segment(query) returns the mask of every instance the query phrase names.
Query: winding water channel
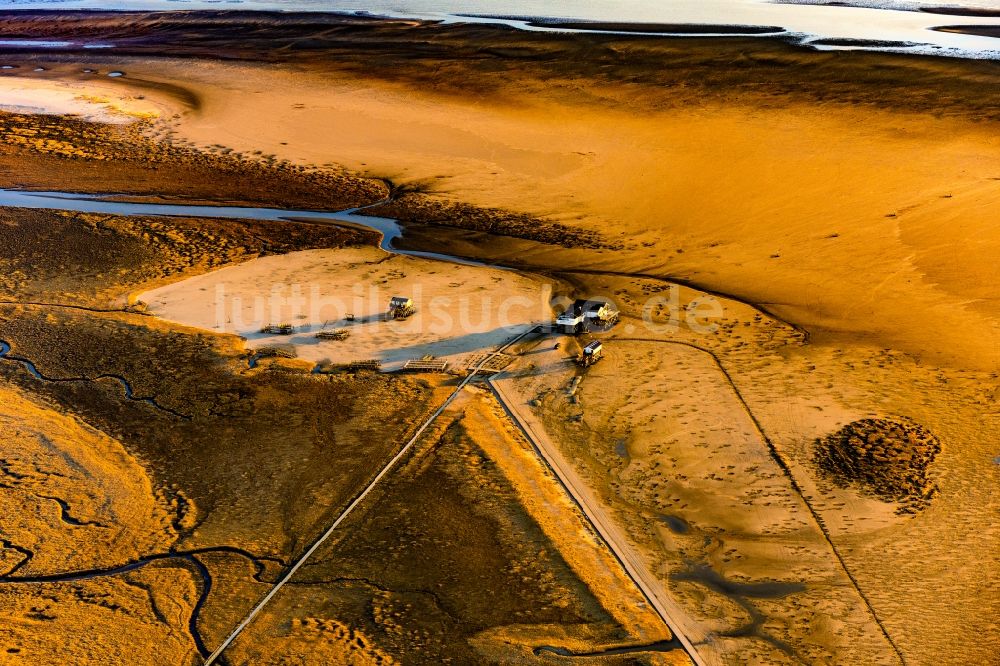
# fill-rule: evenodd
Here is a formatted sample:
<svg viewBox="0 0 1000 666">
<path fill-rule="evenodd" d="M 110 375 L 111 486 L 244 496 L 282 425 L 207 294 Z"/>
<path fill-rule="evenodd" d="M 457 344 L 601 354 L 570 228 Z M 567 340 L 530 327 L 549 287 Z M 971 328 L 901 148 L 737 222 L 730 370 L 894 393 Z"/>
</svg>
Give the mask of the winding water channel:
<svg viewBox="0 0 1000 666">
<path fill-rule="evenodd" d="M 141 569 L 150 564 L 162 561 L 179 560 L 193 567 L 201 581 L 201 588 L 188 620 L 189 632 L 200 655 L 205 658 L 210 651 L 204 642 L 198 625 L 201 612 L 212 590 L 213 582 L 210 570 L 197 556 L 208 554 L 226 554 L 236 556 L 250 561 L 254 567 L 253 579 L 260 583 L 271 583 L 263 577 L 267 571 L 266 561 L 284 567 L 287 563 L 277 558 L 257 556 L 243 549 L 231 546 L 219 546 L 185 550 L 178 550 L 144 556 L 136 560 L 115 567 L 97 568 L 56 573 L 23 576 L 14 574 L 33 559 L 34 553 L 29 550 L 13 546 L 4 541 L 4 547 L 13 547 L 26 557 L 5 574 L 0 576 L 0 585 L 16 584 L 29 585 L 74 582 L 107 576 L 123 575 Z"/>
<path fill-rule="evenodd" d="M 23 357 L 11 354 L 12 347 L 10 343 L 4 340 L 0 340 L 0 360 L 17 363 L 25 369 L 37 380 L 49 383 L 61 383 L 94 382 L 106 379 L 113 380 L 120 384 L 127 400 L 144 403 L 162 412 L 181 419 L 190 420 L 192 417 L 160 403 L 153 397 L 136 396 L 131 383 L 123 376 L 111 373 L 104 373 L 91 377 L 86 376 L 70 377 L 54 377 L 46 375 L 39 370 L 33 361 Z"/>
<path fill-rule="evenodd" d="M 670 652 L 683 649 L 683 645 L 677 638 L 638 645 L 623 645 L 592 651 L 574 651 L 567 648 L 546 645 L 535 648 L 532 653 L 537 656 L 547 653 L 559 656 L 585 658 L 591 657 L 623 655 L 650 652 Z"/>
<path fill-rule="evenodd" d="M 367 206 L 337 211 L 299 210 L 262 207 L 157 203 L 109 200 L 112 194 L 100 195 L 52 191 L 33 191 L 0 189 L 0 206 L 36 209 L 47 209 L 74 212 L 130 216 L 159 216 L 265 220 L 292 222 L 323 222 L 368 229 L 381 234 L 380 248 L 387 252 L 472 266 L 486 266 L 490 264 L 445 254 L 395 248 L 395 241 L 402 236 L 403 231 L 396 219 L 360 214 L 362 210 L 383 204 L 385 200 Z"/>
</svg>

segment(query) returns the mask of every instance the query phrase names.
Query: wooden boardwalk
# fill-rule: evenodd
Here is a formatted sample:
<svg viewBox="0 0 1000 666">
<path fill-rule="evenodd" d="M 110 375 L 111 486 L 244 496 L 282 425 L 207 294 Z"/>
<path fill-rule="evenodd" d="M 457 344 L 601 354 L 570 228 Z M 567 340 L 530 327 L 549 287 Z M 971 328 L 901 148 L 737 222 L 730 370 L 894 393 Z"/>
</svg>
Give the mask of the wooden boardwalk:
<svg viewBox="0 0 1000 666">
<path fill-rule="evenodd" d="M 440 359 L 410 359 L 405 362 L 402 368 L 403 372 L 446 372 L 448 367 L 448 362 Z"/>
<path fill-rule="evenodd" d="M 346 329 L 325 329 L 316 333 L 315 337 L 319 339 L 334 340 L 338 341 L 347 339 L 350 335 L 350 331 Z"/>
<path fill-rule="evenodd" d="M 347 370 L 351 371 L 362 370 L 368 370 L 379 371 L 381 368 L 381 361 L 377 359 L 370 359 L 366 360 L 358 360 L 350 362 L 347 366 Z"/>
</svg>

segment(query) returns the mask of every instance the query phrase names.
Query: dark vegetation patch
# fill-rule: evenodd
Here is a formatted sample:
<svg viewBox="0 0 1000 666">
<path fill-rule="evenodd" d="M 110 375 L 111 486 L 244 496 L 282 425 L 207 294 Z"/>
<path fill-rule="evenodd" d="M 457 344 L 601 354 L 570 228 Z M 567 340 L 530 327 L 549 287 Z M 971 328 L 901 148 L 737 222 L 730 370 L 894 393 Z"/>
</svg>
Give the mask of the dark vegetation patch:
<svg viewBox="0 0 1000 666">
<path fill-rule="evenodd" d="M 815 46 L 854 47 L 880 48 L 909 48 L 917 45 L 911 42 L 886 40 L 859 39 L 857 38 L 822 38 L 809 41 L 808 46 Z"/>
<path fill-rule="evenodd" d="M 199 540 L 227 542 L 228 530 L 245 531 L 249 525 L 257 537 L 252 549 L 287 558 L 321 530 L 389 456 L 430 406 L 433 392 L 413 378 L 377 374 L 321 376 L 309 374 L 307 368 L 262 362 L 254 371 L 247 370 L 245 351 L 230 337 L 179 331 L 150 318 L 135 315 L 91 313 L 64 309 L 0 306 L 0 338 L 11 344 L 13 354 L 31 360 L 46 377 L 92 377 L 109 373 L 127 378 L 138 395 L 155 396 L 159 403 L 193 417 L 187 421 L 122 397 L 121 388 L 112 382 L 49 383 L 35 378 L 16 363 L 0 362 L 0 379 L 20 385 L 61 410 L 73 413 L 118 440 L 148 468 L 160 488 L 180 489 L 194 507 L 200 522 L 208 519 L 215 527 L 201 533 Z M 322 503 L 301 501 L 303 497 L 323 497 Z"/>
<path fill-rule="evenodd" d="M 144 134 L 152 126 L 148 120 L 125 125 L 93 123 L 68 117 L 20 114 L 0 112 L 0 187 L 84 191 L 159 196 L 165 193 L 186 201 L 205 201 L 308 209 L 339 210 L 378 201 L 386 195 L 386 185 L 378 180 L 361 178 L 339 170 L 307 168 L 265 155 L 252 158 L 229 152 L 222 148 L 199 150 L 168 140 L 153 140 Z"/>
<path fill-rule="evenodd" d="M 546 221 L 530 215 L 454 202 L 440 200 L 420 193 L 405 193 L 390 202 L 367 210 L 373 215 L 393 217 L 405 224 L 436 225 L 488 233 L 493 235 L 525 239 L 564 247 L 598 249 L 612 248 L 598 232 L 574 228 L 559 223 Z"/>
<path fill-rule="evenodd" d="M 933 14 L 953 16 L 982 17 L 996 17 L 1000 18 L 1000 9 L 977 8 L 971 7 L 921 7 L 920 11 Z"/>
<path fill-rule="evenodd" d="M 111 373 L 129 379 L 137 394 L 155 396 L 158 402 L 193 418 L 181 419 L 142 403 L 123 399 L 120 387 L 109 381 L 63 383 L 38 380 L 16 363 L 0 361 L 0 381 L 19 385 L 59 412 L 70 413 L 121 442 L 149 473 L 155 491 L 184 510 L 176 549 L 237 546 L 258 555 L 290 560 L 300 555 L 392 455 L 416 425 L 433 407 L 433 389 L 413 378 L 379 375 L 319 377 L 301 369 L 268 363 L 248 372 L 244 352 L 232 338 L 178 331 L 141 315 L 107 315 L 73 310 L 0 306 L 0 338 L 10 343 L 15 354 L 32 360 L 46 377 L 92 377 Z M 260 595 L 235 594 L 250 582 L 246 578 L 214 581 L 209 622 L 230 631 Z"/>
<path fill-rule="evenodd" d="M 815 459 L 819 467 L 841 487 L 854 486 L 887 502 L 899 502 L 899 513 L 911 513 L 925 507 L 939 491 L 930 474 L 931 466 L 941 449 L 940 441 L 924 427 L 910 420 L 882 419 L 857 420 L 826 437 L 816 440 Z"/>
<path fill-rule="evenodd" d="M 250 220 L 202 219 L 155 216 L 139 217 L 0 207 L 0 301 L 32 301 L 106 308 L 123 307 L 128 293 L 262 256 L 316 248 L 334 248 L 364 243 L 377 244 L 377 234 L 324 224 Z"/>
<path fill-rule="evenodd" d="M 953 25 L 951 26 L 943 26 L 934 28 L 934 30 L 941 32 L 970 35 L 998 38 L 1000 38 L 1000 25 Z"/>
</svg>

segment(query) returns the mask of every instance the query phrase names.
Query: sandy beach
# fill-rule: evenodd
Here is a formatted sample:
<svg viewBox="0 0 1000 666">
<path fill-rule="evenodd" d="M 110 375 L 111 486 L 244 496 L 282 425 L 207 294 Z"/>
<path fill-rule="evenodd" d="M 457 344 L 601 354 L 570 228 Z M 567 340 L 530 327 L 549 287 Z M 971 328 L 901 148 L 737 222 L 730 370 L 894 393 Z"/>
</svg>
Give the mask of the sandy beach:
<svg viewBox="0 0 1000 666">
<path fill-rule="evenodd" d="M 518 333 L 552 320 L 551 284 L 507 271 L 484 268 L 468 270 L 460 277 L 444 262 L 388 254 L 375 248 L 347 250 L 312 250 L 261 258 L 136 295 L 147 306 L 147 312 L 175 323 L 247 338 L 251 350 L 278 346 L 313 364 L 343 366 L 355 361 L 376 359 L 386 371 L 399 370 L 406 361 L 432 357 L 462 367 L 463 360 L 497 347 Z M 388 302 L 397 295 L 421 304 L 411 317 L 395 320 L 388 315 Z M 288 334 L 260 332 L 268 325 L 288 323 L 295 329 Z M 344 340 L 325 340 L 316 336 L 324 331 L 345 333 Z"/>
</svg>

